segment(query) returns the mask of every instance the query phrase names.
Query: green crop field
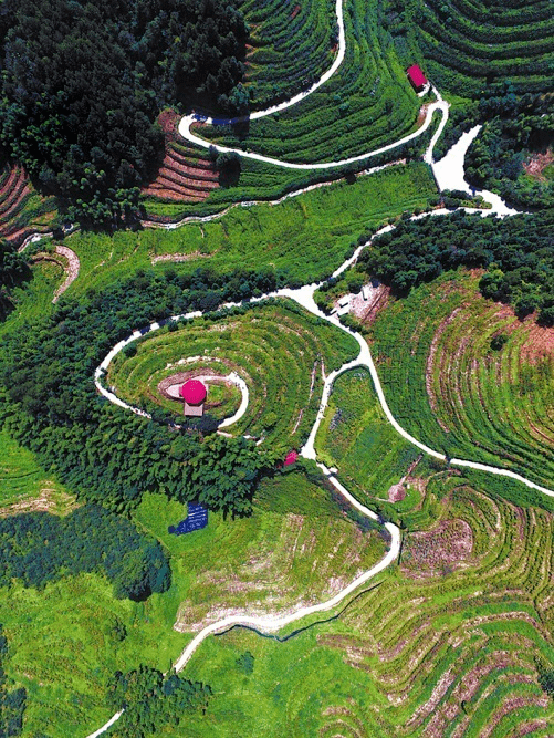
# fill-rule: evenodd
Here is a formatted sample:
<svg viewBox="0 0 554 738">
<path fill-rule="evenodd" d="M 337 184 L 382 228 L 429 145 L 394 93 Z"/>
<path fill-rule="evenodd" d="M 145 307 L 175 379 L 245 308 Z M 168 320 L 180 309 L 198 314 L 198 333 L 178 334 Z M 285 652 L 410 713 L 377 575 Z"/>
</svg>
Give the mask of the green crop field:
<svg viewBox="0 0 554 738">
<path fill-rule="evenodd" d="M 105 706 L 105 682 L 115 671 L 134 668 L 140 663 L 149 663 L 165 671 L 190 639 L 194 627 L 222 610 L 274 612 L 327 598 L 383 557 L 385 545 L 377 531 L 362 531 L 339 511 L 328 491 L 308 482 L 302 474 L 293 472 L 262 483 L 252 517 L 229 521 L 212 512 L 207 529 L 179 537 L 167 534 L 167 527 L 186 517 L 186 507 L 157 494 L 147 495 L 136 512 L 137 523 L 161 540 L 171 555 L 172 588 L 163 595 L 151 595 L 146 603 L 114 599 L 111 585 L 102 577 L 93 574 L 68 577 L 39 591 L 18 585 L 0 589 L 0 609 L 5 632 L 10 644 L 10 656 L 6 669 L 8 676 L 29 689 L 29 706 L 25 714 L 25 736 L 33 736 L 46 724 L 51 738 L 86 735 L 110 716 Z M 312 566 L 315 560 L 320 562 L 317 570 Z"/>
<path fill-rule="evenodd" d="M 71 508 L 72 498 L 63 487 L 52 476 L 47 476 L 37 463 L 31 451 L 22 447 L 4 430 L 0 430 L 0 514 L 12 514 L 19 510 L 36 509 L 48 509 L 53 512 L 63 513 Z"/>
<path fill-rule="evenodd" d="M 552 378 L 553 344 L 552 331 L 530 322 L 518 322 L 511 310 L 481 299 L 477 286 L 478 279 L 465 272 L 459 272 L 413 290 L 408 298 L 390 304 L 378 317 L 372 329 L 379 375 L 392 411 L 399 423 L 417 438 L 451 457 L 466 458 L 512 469 L 550 488 L 554 487 L 554 465 L 552 451 L 554 444 L 554 386 Z M 497 352 L 491 346 L 492 338 L 500 333 L 508 340 Z"/>
<path fill-rule="evenodd" d="M 418 450 L 398 435 L 386 419 L 375 393 L 372 381 L 367 370 L 360 367 L 340 375 L 335 382 L 324 419 L 316 437 L 317 454 L 327 466 L 339 468 L 339 477 L 346 487 L 370 505 L 375 503 L 375 498 L 387 498 L 387 490 L 399 481 L 419 455 Z"/>
<path fill-rule="evenodd" d="M 334 57 L 333 46 L 336 42 L 336 31 L 335 3 L 331 0 L 310 0 L 300 3 L 269 0 L 257 1 L 247 0 L 240 5 L 251 29 L 251 40 L 252 48 L 247 57 L 246 86 L 250 94 L 252 108 L 258 110 L 266 107 L 277 99 L 291 97 L 320 77 L 331 65 Z"/>
<path fill-rule="evenodd" d="M 381 585 L 358 597 L 335 621 L 318 624 L 282 644 L 238 629 L 205 642 L 187 667 L 187 673 L 217 687 L 205 719 L 192 722 L 186 735 L 243 735 L 294 736 L 301 735 L 374 737 L 436 735 L 463 738 L 503 737 L 529 734 L 544 738 L 551 734 L 554 706 L 538 684 L 538 668 L 552 668 L 554 653 L 551 636 L 554 614 L 551 597 L 553 515 L 534 509 L 522 509 L 488 495 L 457 473 L 441 474 L 426 488 L 430 514 L 423 532 L 406 533 L 401 564 L 393 575 L 385 576 Z M 254 657 L 252 674 L 244 674 L 238 660 L 247 651 Z"/>
<path fill-rule="evenodd" d="M 283 112 L 261 119 L 250 121 L 247 130 L 239 130 L 237 138 L 228 127 L 203 127 L 200 134 L 213 140 L 222 137 L 226 145 L 239 146 L 265 155 L 300 163 L 336 161 L 375 150 L 400 138 L 416 128 L 416 121 L 421 102 L 408 83 L 404 68 L 397 56 L 394 47 L 387 43 L 379 28 L 379 4 L 374 0 L 364 3 L 359 0 L 350 0 L 345 4 L 346 52 L 344 61 L 329 82 L 298 104 Z"/>
<path fill-rule="evenodd" d="M 178 331 L 167 330 L 138 340 L 136 356 L 128 357 L 122 352 L 114 360 L 108 369 L 106 384 L 115 387 L 116 393 L 124 400 L 140 407 L 149 408 L 161 379 L 190 368 L 177 362 L 188 357 L 209 357 L 218 360 L 212 363 L 196 362 L 189 365 L 192 370 L 204 368 L 224 373 L 236 371 L 249 387 L 249 407 L 242 419 L 228 429 L 235 434 L 247 434 L 264 438 L 266 445 L 292 446 L 299 448 L 309 433 L 320 403 L 322 387 L 322 369 L 327 374 L 358 354 L 358 346 L 354 339 L 338 329 L 311 315 L 291 302 L 279 301 L 274 303 L 255 305 L 243 314 L 218 317 L 212 322 L 199 319 L 181 324 Z"/>
<path fill-rule="evenodd" d="M 554 51 L 554 22 L 551 4 L 548 0 L 510 0 L 507 4 L 493 0 L 450 0 L 446 2 L 416 0 L 410 3 L 388 0 L 386 4 L 387 28 L 405 61 L 418 50 L 423 57 L 426 70 L 438 87 L 469 97 L 479 97 L 485 86 L 509 80 L 518 93 L 547 91 L 552 88 Z"/>
<path fill-rule="evenodd" d="M 92 287 L 99 288 L 140 268 L 149 268 L 156 257 L 170 255 L 169 261 L 155 261 L 157 269 L 170 267 L 189 273 L 200 267 L 222 272 L 235 268 L 274 269 L 286 279 L 299 284 L 324 278 L 340 265 L 362 231 L 378 227 L 405 210 L 426 207 L 429 199 L 436 195 L 436 185 L 428 167 L 421 163 L 382 171 L 370 177 L 360 178 L 350 185 L 343 181 L 332 186 L 314 190 L 276 206 L 260 205 L 245 209 L 236 207 L 226 215 L 209 223 L 190 223 L 173 231 L 153 230 L 116 232 L 113 236 L 79 232 L 65 241 L 77 254 L 82 262 L 80 275 L 67 294 L 80 294 Z M 185 259 L 172 261 L 171 254 Z"/>
</svg>

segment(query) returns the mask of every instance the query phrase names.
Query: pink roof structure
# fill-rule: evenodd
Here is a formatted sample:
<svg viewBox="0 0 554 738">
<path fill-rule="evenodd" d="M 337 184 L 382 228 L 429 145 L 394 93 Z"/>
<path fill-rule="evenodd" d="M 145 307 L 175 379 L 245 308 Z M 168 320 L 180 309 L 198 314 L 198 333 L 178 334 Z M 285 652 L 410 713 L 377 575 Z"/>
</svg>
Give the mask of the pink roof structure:
<svg viewBox="0 0 554 738">
<path fill-rule="evenodd" d="M 283 464 L 285 467 L 294 464 L 298 457 L 298 455 L 296 451 L 295 450 L 291 450 L 286 456 L 284 460 Z"/>
<path fill-rule="evenodd" d="M 417 64 L 412 64 L 407 70 L 408 78 L 410 82 L 416 89 L 420 89 L 427 84 L 427 79 L 424 74 L 420 68 Z"/>
<path fill-rule="evenodd" d="M 207 394 L 207 390 L 204 384 L 198 380 L 192 379 L 180 386 L 179 393 L 181 398 L 184 399 L 187 404 L 192 405 L 199 405 L 205 401 Z"/>
</svg>

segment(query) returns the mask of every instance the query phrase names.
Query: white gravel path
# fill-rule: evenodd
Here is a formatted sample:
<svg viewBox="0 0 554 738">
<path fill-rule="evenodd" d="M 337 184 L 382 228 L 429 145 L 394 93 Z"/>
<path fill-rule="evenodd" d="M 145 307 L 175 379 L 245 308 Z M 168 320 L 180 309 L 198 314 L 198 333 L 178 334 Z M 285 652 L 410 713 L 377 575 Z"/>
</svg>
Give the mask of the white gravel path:
<svg viewBox="0 0 554 738">
<path fill-rule="evenodd" d="M 443 158 L 434 164 L 429 159 L 439 190 L 460 190 L 472 195 L 480 196 L 492 205 L 492 212 L 501 217 L 516 215 L 518 211 L 508 207 L 504 201 L 497 195 L 487 190 L 478 190 L 470 186 L 465 180 L 464 167 L 465 156 L 472 142 L 480 132 L 482 125 L 476 125 L 468 132 L 462 134 L 459 140 L 454 144 Z"/>
</svg>

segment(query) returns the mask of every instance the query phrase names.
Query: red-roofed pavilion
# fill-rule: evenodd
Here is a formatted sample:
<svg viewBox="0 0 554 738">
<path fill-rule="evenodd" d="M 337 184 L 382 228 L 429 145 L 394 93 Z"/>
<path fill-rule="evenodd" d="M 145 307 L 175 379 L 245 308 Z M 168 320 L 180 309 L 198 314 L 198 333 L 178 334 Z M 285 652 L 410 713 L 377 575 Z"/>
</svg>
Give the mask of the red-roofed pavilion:
<svg viewBox="0 0 554 738">
<path fill-rule="evenodd" d="M 207 396 L 207 389 L 205 385 L 198 380 L 191 379 L 184 383 L 179 389 L 179 395 L 184 400 L 185 406 L 185 416 L 202 416 L 203 412 L 203 404 Z"/>
<path fill-rule="evenodd" d="M 407 69 L 407 73 L 408 79 L 416 91 L 418 92 L 422 91 L 425 87 L 427 83 L 427 79 L 424 74 L 420 68 L 418 64 L 413 64 Z"/>
</svg>

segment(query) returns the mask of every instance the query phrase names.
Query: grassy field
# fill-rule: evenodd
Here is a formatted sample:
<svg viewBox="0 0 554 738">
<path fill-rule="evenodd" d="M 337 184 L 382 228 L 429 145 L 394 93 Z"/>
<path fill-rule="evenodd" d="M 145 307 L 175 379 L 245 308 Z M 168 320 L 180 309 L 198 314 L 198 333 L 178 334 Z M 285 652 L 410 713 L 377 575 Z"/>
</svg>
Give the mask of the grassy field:
<svg viewBox="0 0 554 738">
<path fill-rule="evenodd" d="M 47 509 L 54 512 L 63 514 L 71 509 L 73 499 L 60 483 L 44 472 L 38 465 L 32 452 L 22 447 L 4 431 L 0 428 L 0 515 L 13 513 L 16 509 Z"/>
<path fill-rule="evenodd" d="M 47 734 L 53 738 L 85 735 L 108 719 L 104 693 L 106 679 L 117 670 L 128 670 L 146 662 L 165 671 L 190 639 L 190 633 L 222 611 L 277 612 L 323 599 L 333 594 L 384 555 L 385 543 L 376 531 L 361 531 L 333 502 L 330 493 L 307 481 L 303 474 L 293 472 L 262 483 L 252 517 L 231 521 L 212 513 L 207 529 L 185 536 L 168 535 L 167 527 L 186 517 L 186 507 L 156 494 L 146 495 L 136 514 L 137 524 L 160 539 L 171 555 L 172 585 L 167 594 L 151 596 L 146 603 L 114 600 L 111 584 L 98 575 L 84 575 L 49 584 L 41 591 L 23 589 L 18 583 L 0 590 L 0 617 L 11 648 L 6 670 L 9 677 L 29 690 L 23 737 L 32 738 L 47 726 Z M 123 625 L 126 634 L 122 641 L 117 637 Z"/>
<path fill-rule="evenodd" d="M 415 128 L 421 102 L 408 83 L 403 65 L 399 60 L 393 45 L 389 45 L 379 28 L 380 18 L 379 3 L 375 0 L 364 3 L 359 0 L 351 0 L 345 4 L 346 50 L 344 62 L 327 83 L 300 103 L 283 112 L 261 119 L 250 121 L 248 126 L 234 131 L 229 127 L 203 127 L 200 135 L 214 139 L 222 138 L 226 145 L 237 146 L 287 161 L 305 163 L 339 160 L 372 151 L 401 138 Z"/>
<path fill-rule="evenodd" d="M 452 457 L 466 458 L 513 469 L 546 486 L 554 487 L 554 401 L 552 375 L 553 330 L 537 327 L 532 321 L 520 323 L 509 309 L 483 300 L 478 293 L 478 277 L 465 272 L 458 272 L 412 291 L 407 299 L 391 303 L 378 317 L 372 328 L 374 355 L 378 363 L 378 372 L 392 411 L 400 423 L 416 437 Z M 506 335 L 507 342 L 499 352 L 492 349 L 491 340 L 498 334 Z"/>
<path fill-rule="evenodd" d="M 180 330 L 158 332 L 137 341 L 137 355 L 129 357 L 120 352 L 108 369 L 106 384 L 115 387 L 118 397 L 146 409 L 150 408 L 159 382 L 164 377 L 190 368 L 177 362 L 188 357 L 210 357 L 218 360 L 211 363 L 192 363 L 191 368 L 211 368 L 224 373 L 236 371 L 249 387 L 249 407 L 242 419 L 228 429 L 234 434 L 264 437 L 264 444 L 299 448 L 310 432 L 320 401 L 323 382 L 322 368 L 327 374 L 358 354 L 358 347 L 354 339 L 343 332 L 306 312 L 293 303 L 281 300 L 273 303 L 255 305 L 243 314 L 235 314 L 210 322 L 200 319 L 180 324 Z"/>
<path fill-rule="evenodd" d="M 335 185 L 315 190 L 276 206 L 260 205 L 245 209 L 236 207 L 226 215 L 209 223 L 191 223 L 172 231 L 154 230 L 118 232 L 112 237 L 90 233 L 76 234 L 65 241 L 76 252 L 81 260 L 81 274 L 67 293 L 77 295 L 92 287 L 97 289 L 140 268 L 150 268 L 154 258 L 165 255 L 180 255 L 185 261 L 157 261 L 156 269 L 162 269 L 170 266 L 180 272 L 209 267 L 221 272 L 238 267 L 256 269 L 273 268 L 286 279 L 293 279 L 299 284 L 328 276 L 343 260 L 360 233 L 367 228 L 377 228 L 390 218 L 417 207 L 424 207 L 436 192 L 436 185 L 428 167 L 423 164 L 413 164 L 407 167 L 392 168 L 358 180 L 350 185 L 343 181 Z"/>
<path fill-rule="evenodd" d="M 412 462 L 418 458 L 418 450 L 398 435 L 386 419 L 377 399 L 371 379 L 367 370 L 360 367 L 340 375 L 335 382 L 326 412 L 316 438 L 316 449 L 319 457 L 328 467 L 337 466 L 339 479 L 360 499 L 375 504 L 375 498 L 387 498 L 387 491 L 392 485 L 396 485 L 407 472 Z"/>
<path fill-rule="evenodd" d="M 384 577 L 381 585 L 356 599 L 335 621 L 318 625 L 281 644 L 238 629 L 205 642 L 187 667 L 186 675 L 209 682 L 215 691 L 206 717 L 189 725 L 186 735 L 249 736 L 261 734 L 278 737 L 304 735 L 373 737 L 388 738 L 392 735 L 497 738 L 530 734 L 543 738 L 551 735 L 554 706 L 538 685 L 538 666 L 553 668 L 554 654 L 551 632 L 554 615 L 551 597 L 553 515 L 534 509 L 521 509 L 484 493 L 459 474 L 440 475 L 426 490 L 433 518 L 429 530 L 405 535 L 402 563 L 397 571 Z M 242 673 L 238 659 L 248 651 L 254 658 L 252 674 Z"/>
</svg>

